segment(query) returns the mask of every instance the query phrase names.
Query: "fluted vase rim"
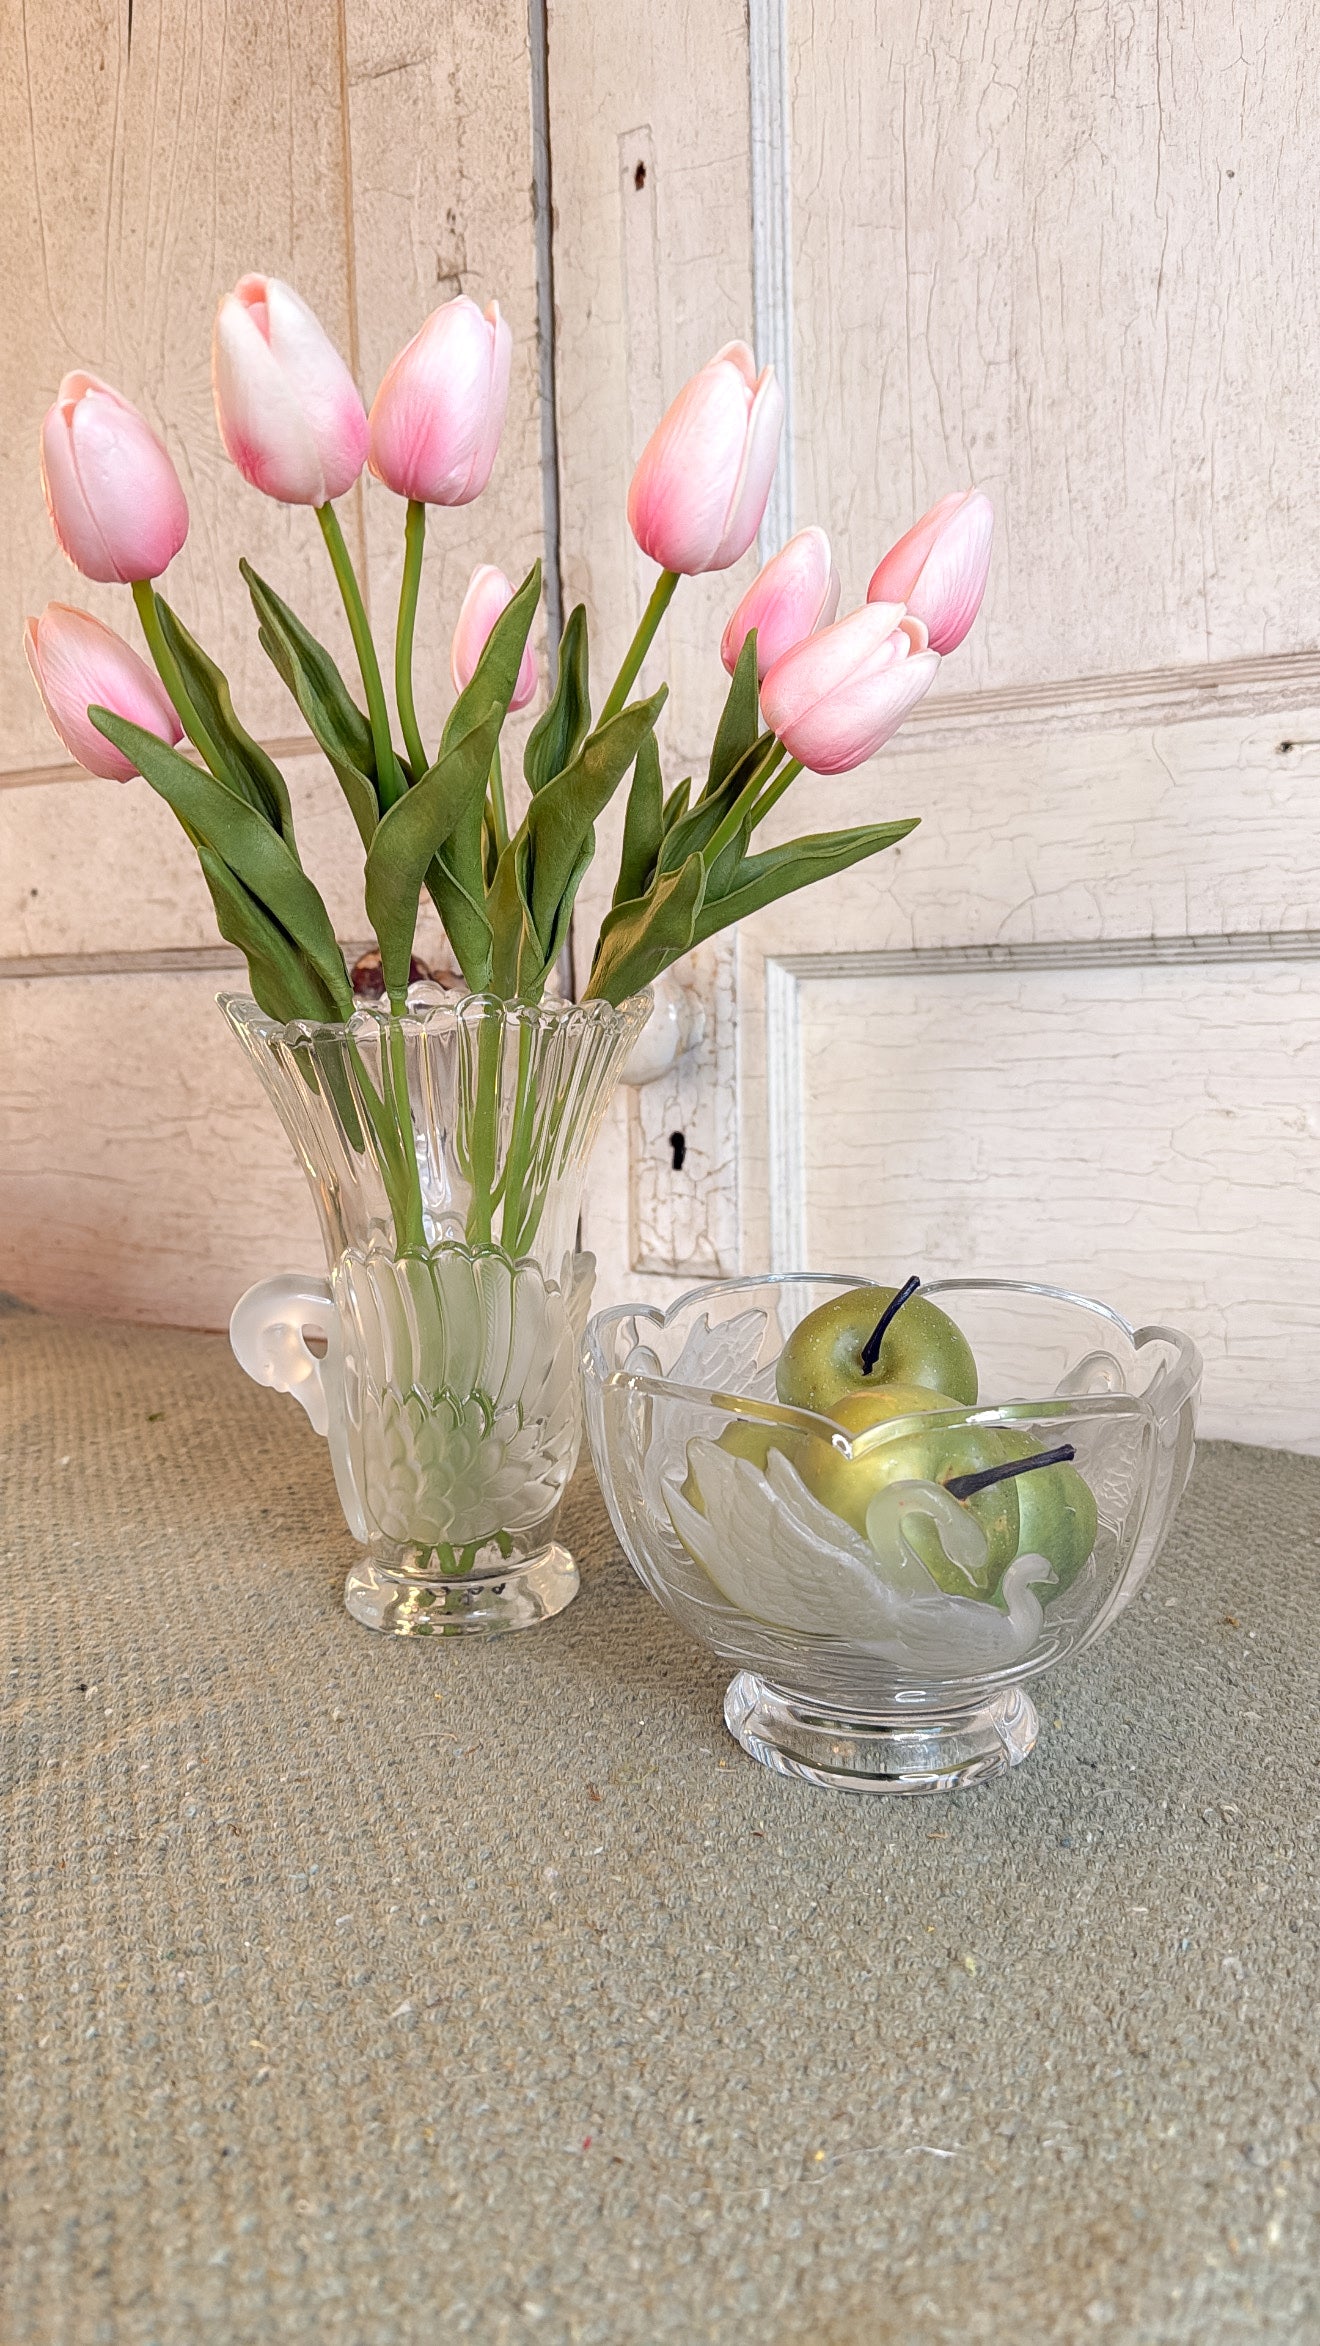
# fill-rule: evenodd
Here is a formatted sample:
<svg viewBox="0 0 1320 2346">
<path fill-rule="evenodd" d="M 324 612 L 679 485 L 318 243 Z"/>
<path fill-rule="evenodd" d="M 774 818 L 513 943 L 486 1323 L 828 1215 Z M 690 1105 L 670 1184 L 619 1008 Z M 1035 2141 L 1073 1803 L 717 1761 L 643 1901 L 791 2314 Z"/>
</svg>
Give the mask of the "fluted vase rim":
<svg viewBox="0 0 1320 2346">
<path fill-rule="evenodd" d="M 411 1004 L 401 1013 L 391 1011 L 386 1000 L 359 1000 L 351 1019 L 331 1021 L 300 1019 L 283 1022 L 265 1013 L 251 994 L 222 990 L 215 999 L 231 1025 L 241 1033 L 290 1048 L 300 1044 L 390 1034 L 442 1036 L 481 1025 L 495 1013 L 505 1025 L 530 1029 L 572 1025 L 577 1032 L 636 1036 L 645 1025 L 653 1005 L 653 992 L 648 986 L 617 1006 L 602 1000 L 577 1001 L 547 998 L 535 1003 L 488 993 L 456 993 L 445 1000 Z"/>
</svg>

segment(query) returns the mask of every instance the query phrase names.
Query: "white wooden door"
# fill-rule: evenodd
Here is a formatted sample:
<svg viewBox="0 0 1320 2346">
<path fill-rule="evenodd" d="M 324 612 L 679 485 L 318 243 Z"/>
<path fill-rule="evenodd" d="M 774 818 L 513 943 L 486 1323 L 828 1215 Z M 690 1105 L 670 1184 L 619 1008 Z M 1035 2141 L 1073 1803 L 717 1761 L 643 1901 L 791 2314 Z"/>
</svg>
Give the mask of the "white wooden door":
<svg viewBox="0 0 1320 2346">
<path fill-rule="evenodd" d="M 998 506 L 998 553 L 983 622 L 895 746 L 844 783 L 801 783 L 782 811 L 802 828 L 915 812 L 923 824 L 902 849 L 702 950 L 690 974 L 707 1007 L 706 1042 L 669 1080 L 622 1098 L 597 1158 L 585 1217 L 605 1294 L 673 1295 L 695 1278 L 773 1263 L 1044 1275 L 1190 1326 L 1207 1348 L 1207 1430 L 1320 1449 L 1316 1200 L 1320 1195 L 1320 699 L 1316 217 L 1310 139 L 1320 76 L 1302 0 L 1092 9 L 788 0 L 663 0 L 622 10 L 569 0 L 366 0 L 320 9 L 191 11 L 174 0 L 4 1 L 0 161 L 13 325 L 0 354 L 0 709 L 0 1283 L 35 1301 L 216 1326 L 247 1279 L 316 1252 L 300 1175 L 210 1001 L 225 964 L 192 861 L 146 790 L 88 781 L 54 755 L 17 650 L 23 612 L 81 591 L 50 545 L 32 458 L 38 415 L 64 368 L 89 363 L 141 400 L 179 459 L 195 516 L 178 598 L 231 667 L 247 719 L 285 750 L 306 839 L 346 941 L 362 933 L 352 829 L 257 653 L 232 575 L 242 547 L 337 641 L 316 533 L 241 489 L 221 460 L 209 408 L 205 339 L 216 294 L 254 264 L 294 276 L 373 387 L 391 350 L 444 292 L 498 293 L 515 325 L 518 377 L 492 493 L 443 528 L 422 622 L 440 706 L 447 626 L 469 564 L 492 557 L 514 572 L 537 549 L 592 608 L 598 676 L 623 647 L 650 582 L 621 519 L 628 471 L 664 400 L 722 340 L 751 330 L 788 385 L 792 438 L 766 545 L 813 518 L 828 525 L 853 600 L 888 542 L 947 487 L 978 480 Z M 701 759 L 724 685 L 714 644 L 753 563 L 682 589 L 652 667 L 673 681 L 664 752 L 674 776 Z M 372 492 L 355 517 L 379 613 L 396 589 L 394 532 Z M 553 378 L 547 437 L 536 394 Z"/>
<path fill-rule="evenodd" d="M 893 537 L 949 487 L 983 484 L 999 513 L 995 569 L 982 621 L 898 741 L 861 774 L 791 792 L 780 831 L 916 813 L 922 826 L 897 852 L 768 913 L 697 959 L 708 1041 L 674 1077 L 620 1105 L 590 1204 L 606 1289 L 669 1296 L 701 1274 L 764 1265 L 1043 1277 L 1101 1295 L 1139 1321 L 1167 1316 L 1193 1331 L 1207 1353 L 1205 1432 L 1320 1450 L 1320 545 L 1317 243 L 1312 140 L 1320 67 L 1302 6 L 1073 9 L 1060 1 L 876 11 L 866 0 L 750 0 L 750 49 L 740 6 L 671 4 L 646 38 L 607 39 L 591 0 L 558 0 L 579 125 L 556 122 L 562 295 L 591 329 L 562 355 L 565 481 L 603 485 L 585 576 L 603 607 L 635 600 L 639 581 L 606 503 L 661 395 L 755 312 L 759 347 L 787 372 L 793 442 L 770 542 L 811 520 L 831 529 L 848 605 Z M 744 574 L 684 591 L 670 623 L 673 773 L 695 757 L 722 681 L 711 647 Z"/>
</svg>

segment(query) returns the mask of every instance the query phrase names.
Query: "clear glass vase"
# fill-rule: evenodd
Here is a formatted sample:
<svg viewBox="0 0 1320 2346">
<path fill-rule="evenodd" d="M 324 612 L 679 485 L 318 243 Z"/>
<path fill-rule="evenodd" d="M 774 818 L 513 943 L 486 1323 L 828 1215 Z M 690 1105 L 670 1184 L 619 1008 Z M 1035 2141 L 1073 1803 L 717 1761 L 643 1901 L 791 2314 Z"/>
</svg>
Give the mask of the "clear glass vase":
<svg viewBox="0 0 1320 2346">
<path fill-rule="evenodd" d="M 365 1551 L 346 1577 L 345 1604 L 361 1623 L 400 1634 L 498 1633 L 557 1614 L 577 1592 L 577 1566 L 553 1535 L 559 1503 L 578 1456 L 582 1429 L 579 1358 L 596 1266 L 575 1244 L 589 1149 L 651 1002 L 525 1005 L 483 996 L 443 997 L 430 986 L 414 989 L 404 1016 L 365 1006 L 346 1024 L 277 1023 L 246 997 L 221 996 L 221 1006 L 255 1064 L 313 1189 L 329 1274 L 289 1273 L 251 1288 L 234 1310 L 230 1335 L 238 1361 L 255 1380 L 295 1395 L 329 1446 L 344 1517 Z"/>
</svg>

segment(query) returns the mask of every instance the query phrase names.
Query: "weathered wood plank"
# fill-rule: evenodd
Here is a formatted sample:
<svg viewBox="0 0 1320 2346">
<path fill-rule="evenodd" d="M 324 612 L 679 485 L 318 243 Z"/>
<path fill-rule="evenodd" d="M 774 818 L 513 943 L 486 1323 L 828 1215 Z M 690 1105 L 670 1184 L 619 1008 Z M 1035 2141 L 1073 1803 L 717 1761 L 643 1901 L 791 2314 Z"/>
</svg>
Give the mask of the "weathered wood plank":
<svg viewBox="0 0 1320 2346">
<path fill-rule="evenodd" d="M 86 778 L 0 792 L 0 960 L 72 953 L 145 952 L 206 945 L 217 940 L 214 912 L 192 849 L 169 810 L 140 779 L 126 785 Z M 361 844 L 338 785 L 318 752 L 284 759 L 303 863 L 322 891 L 338 936 L 350 944 L 370 935 L 363 901 Z M 439 925 L 426 899 L 419 931 L 423 956 L 440 948 Z"/>
<path fill-rule="evenodd" d="M 820 0 L 790 14 L 798 517 L 834 526 L 847 596 L 858 598 L 884 546 L 944 490 L 975 478 L 990 489 L 1002 519 L 986 619 L 944 679 L 952 690 L 1304 649 L 1314 645 L 1320 522 L 1314 499 L 1314 327 L 1320 279 L 1309 125 L 1320 101 L 1320 62 L 1302 9 L 1273 5 L 1242 11 L 1200 0 L 1176 9 L 1078 9 L 1068 0 L 955 12 L 928 0 L 904 12 Z"/>
<path fill-rule="evenodd" d="M 591 0 L 559 0 L 553 14 L 551 91 L 556 213 L 556 293 L 561 322 L 558 356 L 566 605 L 585 600 L 593 626 L 601 698 L 656 578 L 629 535 L 624 508 L 631 469 L 665 402 L 727 340 L 752 336 L 746 18 L 739 0 L 672 0 L 663 11 L 631 13 L 626 36 Z M 716 651 L 723 618 L 756 566 L 751 555 L 736 572 L 686 583 L 675 600 L 647 673 L 670 678 L 665 737 L 676 779 L 708 743 L 725 684 Z"/>
<path fill-rule="evenodd" d="M 0 1286 L 42 1307 L 173 1324 L 223 1328 L 238 1296 L 250 1281 L 289 1267 L 318 1268 L 322 1254 L 309 1192 L 255 1073 L 215 1007 L 216 978 L 198 974 L 0 981 L 0 1231 Z"/>
<path fill-rule="evenodd" d="M 347 0 L 347 63 L 359 343 L 364 384 L 370 396 L 394 354 L 440 302 L 463 293 L 483 307 L 497 298 L 515 336 L 508 417 L 491 485 L 473 505 L 429 514 L 427 563 L 417 629 L 417 707 L 425 738 L 433 743 L 452 699 L 448 647 L 461 597 L 476 563 L 494 561 L 517 583 L 543 549 L 528 42 L 526 0 L 432 0 Z M 367 482 L 365 511 L 373 618 L 379 640 L 391 643 L 402 559 L 403 506 L 379 483 Z M 505 760 L 515 778 L 520 771 L 520 749 Z M 510 729 L 519 746 L 531 719 Z"/>
<path fill-rule="evenodd" d="M 0 703 L 7 717 L 2 763 L 23 768 L 50 759 L 52 738 L 27 674 L 20 644 L 23 616 L 53 598 L 85 604 L 134 637 L 137 628 L 124 590 L 88 587 L 55 549 L 43 508 L 36 461 L 38 422 L 65 370 L 81 365 L 106 376 L 140 404 L 171 449 L 190 501 L 192 532 L 164 585 L 197 633 L 231 671 L 237 703 L 256 732 L 288 733 L 292 706 L 260 650 L 235 565 L 244 551 L 351 660 L 320 538 L 310 513 L 281 509 L 242 485 L 222 453 L 212 411 L 208 355 L 214 303 L 242 272 L 256 266 L 292 279 L 344 349 L 352 343 L 341 75 L 336 11 L 226 1 L 202 10 L 143 0 L 130 12 L 106 0 L 85 9 L 6 0 L 0 51 L 0 204 L 6 217 L 10 328 L 0 348 L 0 510 L 6 521 L 7 557 L 0 580 Z"/>
<path fill-rule="evenodd" d="M 566 607 L 584 599 L 591 621 L 596 699 L 601 701 L 656 578 L 626 529 L 625 502 L 632 467 L 664 406 L 690 374 L 730 338 L 752 339 L 752 305 L 746 15 L 736 0 L 697 7 L 689 0 L 629 16 L 627 37 L 588 0 L 556 0 L 551 27 L 560 451 L 564 517 Z M 734 1119 L 735 997 L 729 956 L 710 952 L 702 958 L 710 1044 L 699 1065 L 645 1094 L 621 1096 L 599 1145 L 584 1211 L 585 1233 L 601 1259 L 602 1295 L 651 1284 L 631 1266 L 656 1258 L 707 1270 L 729 1267 L 737 1214 L 737 1134 Z M 643 686 L 671 682 L 660 737 L 669 781 L 701 769 L 727 685 L 716 648 L 724 619 L 756 567 L 752 554 L 732 573 L 683 583 L 642 676 Z M 598 827 L 599 856 L 579 899 L 575 950 L 582 975 L 615 881 L 621 810 L 615 807 Z M 685 1172 L 674 1174 L 668 1134 L 677 1119 L 687 1128 Z"/>
</svg>

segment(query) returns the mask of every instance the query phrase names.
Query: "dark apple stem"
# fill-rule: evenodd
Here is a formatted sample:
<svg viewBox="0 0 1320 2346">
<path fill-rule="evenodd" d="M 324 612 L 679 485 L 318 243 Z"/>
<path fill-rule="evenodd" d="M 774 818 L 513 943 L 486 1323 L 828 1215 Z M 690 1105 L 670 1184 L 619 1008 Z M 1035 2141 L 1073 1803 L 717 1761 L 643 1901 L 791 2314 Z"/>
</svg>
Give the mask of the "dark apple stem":
<svg viewBox="0 0 1320 2346">
<path fill-rule="evenodd" d="M 1054 1465 L 1072 1463 L 1076 1454 L 1073 1444 L 1066 1443 L 1050 1451 L 1025 1459 L 990 1467 L 981 1471 L 948 1479 L 943 1485 L 956 1500 L 965 1501 L 982 1491 L 1003 1481 Z"/>
<path fill-rule="evenodd" d="M 894 1295 L 864 1347 L 860 1357 L 863 1374 L 869 1376 L 877 1363 L 885 1335 L 897 1313 L 920 1287 L 920 1278 L 914 1273 Z"/>
</svg>

